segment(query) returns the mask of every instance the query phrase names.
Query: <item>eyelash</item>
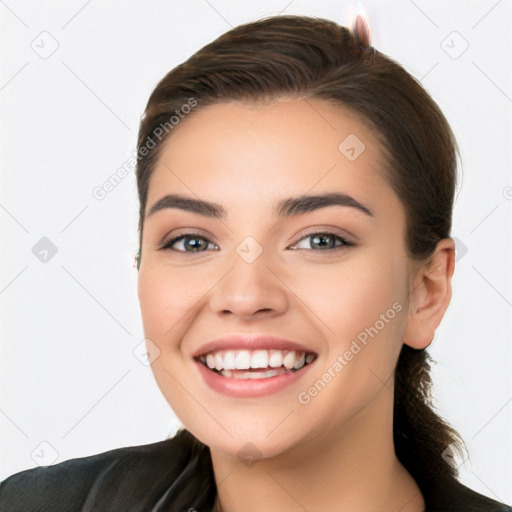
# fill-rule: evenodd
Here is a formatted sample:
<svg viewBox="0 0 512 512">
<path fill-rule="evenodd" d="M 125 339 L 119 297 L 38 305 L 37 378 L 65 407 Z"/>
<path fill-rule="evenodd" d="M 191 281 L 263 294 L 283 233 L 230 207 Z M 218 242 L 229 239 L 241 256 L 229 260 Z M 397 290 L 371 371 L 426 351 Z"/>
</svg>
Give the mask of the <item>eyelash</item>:
<svg viewBox="0 0 512 512">
<path fill-rule="evenodd" d="M 308 250 L 312 250 L 316 252 L 333 251 L 355 246 L 356 244 L 337 234 L 325 231 L 318 232 L 313 232 L 305 235 L 290 247 L 298 245 L 302 240 L 316 236 L 329 236 L 333 237 L 341 242 L 341 244 L 333 248 L 323 249 L 305 249 Z M 177 250 L 172 247 L 175 243 L 183 239 L 198 239 L 212 243 L 205 237 L 197 233 L 184 233 L 162 244 L 159 250 L 173 250 L 177 252 L 192 254 L 202 253 L 207 251 L 193 251 Z"/>
</svg>

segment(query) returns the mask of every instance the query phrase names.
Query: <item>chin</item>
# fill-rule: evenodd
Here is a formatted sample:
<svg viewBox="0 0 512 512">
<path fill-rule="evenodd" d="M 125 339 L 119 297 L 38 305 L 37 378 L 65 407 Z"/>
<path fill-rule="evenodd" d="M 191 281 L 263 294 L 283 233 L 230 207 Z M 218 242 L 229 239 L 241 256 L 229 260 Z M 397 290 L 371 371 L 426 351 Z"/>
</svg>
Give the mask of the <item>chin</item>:
<svg viewBox="0 0 512 512">
<path fill-rule="evenodd" d="M 269 459 L 281 456 L 296 446 L 296 442 L 287 434 L 277 435 L 268 437 L 266 433 L 249 431 L 242 435 L 234 437 L 230 437 L 226 432 L 219 436 L 213 436 L 211 432 L 194 432 L 190 430 L 193 435 L 210 448 L 214 453 L 220 453 L 239 459 L 241 463 L 249 466 L 262 459 Z"/>
</svg>

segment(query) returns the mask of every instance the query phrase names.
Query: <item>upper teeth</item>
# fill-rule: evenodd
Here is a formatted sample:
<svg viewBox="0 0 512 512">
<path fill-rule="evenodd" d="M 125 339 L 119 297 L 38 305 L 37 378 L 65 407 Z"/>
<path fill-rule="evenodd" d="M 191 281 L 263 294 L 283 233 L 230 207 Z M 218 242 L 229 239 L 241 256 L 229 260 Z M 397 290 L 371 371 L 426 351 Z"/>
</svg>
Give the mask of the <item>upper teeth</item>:
<svg viewBox="0 0 512 512">
<path fill-rule="evenodd" d="M 225 351 L 216 351 L 200 358 L 210 369 L 223 370 L 242 370 L 252 368 L 254 369 L 271 367 L 276 368 L 283 366 L 287 369 L 301 369 L 306 363 L 310 363 L 316 357 L 312 354 L 303 352 L 282 350 L 256 350 L 252 351 L 246 350 L 227 350 Z"/>
</svg>

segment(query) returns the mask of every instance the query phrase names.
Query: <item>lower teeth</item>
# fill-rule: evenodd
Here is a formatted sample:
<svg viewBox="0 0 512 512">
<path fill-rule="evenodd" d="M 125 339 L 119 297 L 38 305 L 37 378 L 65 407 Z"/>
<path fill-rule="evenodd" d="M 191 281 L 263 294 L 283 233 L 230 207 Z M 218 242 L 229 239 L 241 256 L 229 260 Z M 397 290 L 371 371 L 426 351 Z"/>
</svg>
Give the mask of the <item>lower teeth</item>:
<svg viewBox="0 0 512 512">
<path fill-rule="evenodd" d="M 275 376 L 282 375 L 288 371 L 284 368 L 279 368 L 263 372 L 249 372 L 251 371 L 241 373 L 240 371 L 234 372 L 231 370 L 223 370 L 219 372 L 222 376 L 238 379 L 261 379 L 270 378 Z"/>
<path fill-rule="evenodd" d="M 303 368 L 305 365 L 298 369 L 293 368 L 291 369 L 287 369 L 283 367 L 276 368 L 265 372 L 257 371 L 252 371 L 232 370 L 223 370 L 219 371 L 211 368 L 211 370 L 225 377 L 239 379 L 264 379 L 273 377 L 284 374 L 289 372 L 293 373 Z"/>
</svg>

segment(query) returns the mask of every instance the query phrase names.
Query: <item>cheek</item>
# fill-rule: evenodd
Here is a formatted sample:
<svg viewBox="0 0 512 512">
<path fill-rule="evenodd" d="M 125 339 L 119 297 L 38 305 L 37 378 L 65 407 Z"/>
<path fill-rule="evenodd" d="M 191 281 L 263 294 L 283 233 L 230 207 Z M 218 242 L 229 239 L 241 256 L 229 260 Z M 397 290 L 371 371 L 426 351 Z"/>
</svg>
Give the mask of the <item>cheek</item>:
<svg viewBox="0 0 512 512">
<path fill-rule="evenodd" d="M 347 339 L 355 337 L 360 332 L 374 324 L 391 309 L 388 316 L 395 320 L 397 305 L 393 310 L 393 304 L 398 303 L 403 306 L 406 277 L 402 266 L 394 263 L 394 254 L 387 257 L 380 252 L 363 250 L 348 259 L 343 264 L 319 266 L 316 271 L 309 275 L 301 272 L 296 275 L 293 286 L 294 292 L 305 302 L 324 324 L 331 339 L 339 340 L 340 348 Z"/>
<path fill-rule="evenodd" d="M 317 369 L 308 381 L 300 400 L 309 400 L 324 422 L 334 428 L 345 421 L 367 405 L 382 390 L 386 396 L 386 388 L 391 389 L 393 373 L 402 344 L 406 308 L 404 304 L 406 284 L 403 267 L 395 264 L 394 255 L 386 258 L 382 251 L 376 253 L 368 251 L 359 255 L 335 272 L 327 273 L 321 281 L 327 291 L 322 298 L 322 320 L 329 328 L 326 332 L 327 346 Z M 330 410 L 329 417 L 321 416 L 323 410 Z M 310 290 L 308 297 L 314 297 Z"/>
<path fill-rule="evenodd" d="M 186 381 L 189 362 L 180 351 L 180 344 L 184 334 L 188 327 L 187 314 L 191 309 L 192 304 L 197 303 L 197 292 L 190 284 L 186 273 L 178 272 L 174 269 L 164 268 L 160 265 L 152 265 L 146 261 L 145 266 L 141 266 L 138 279 L 138 294 L 145 338 L 158 347 L 158 354 L 151 364 L 151 369 L 159 389 L 173 410 L 178 414 L 181 422 L 186 424 L 188 416 L 188 411 L 198 414 L 187 394 L 183 392 L 183 387 L 179 384 Z"/>
<path fill-rule="evenodd" d="M 325 331 L 328 344 L 323 364 L 323 371 L 329 370 L 335 362 L 342 358 L 337 374 L 344 375 L 337 381 L 353 389 L 356 397 L 367 392 L 371 393 L 392 375 L 402 344 L 406 315 L 406 280 L 405 267 L 399 253 L 380 251 L 362 251 L 336 271 L 326 272 L 319 282 L 323 287 L 322 297 L 314 305 L 320 313 L 322 321 L 329 329 Z M 304 289 L 302 293 L 307 297 L 314 297 L 315 294 Z"/>
<path fill-rule="evenodd" d="M 155 266 L 147 265 L 139 272 L 138 285 L 138 294 L 143 324 L 146 337 L 151 338 L 158 346 L 168 341 L 169 336 L 173 339 L 180 330 L 180 322 L 185 320 L 192 307 L 201 298 L 201 291 L 197 285 L 197 274 L 193 280 L 190 272 Z"/>
</svg>

